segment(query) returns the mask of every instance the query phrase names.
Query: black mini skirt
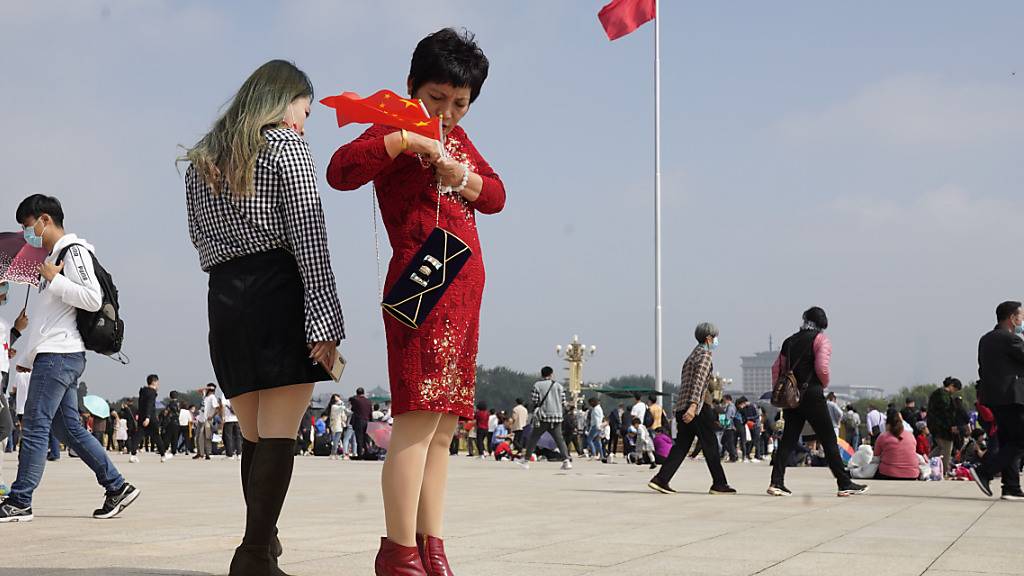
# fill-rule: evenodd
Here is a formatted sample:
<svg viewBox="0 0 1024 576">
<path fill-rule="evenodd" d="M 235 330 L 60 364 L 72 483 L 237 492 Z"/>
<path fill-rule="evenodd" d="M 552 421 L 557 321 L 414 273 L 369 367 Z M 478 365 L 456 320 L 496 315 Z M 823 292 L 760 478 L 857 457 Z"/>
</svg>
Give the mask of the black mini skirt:
<svg viewBox="0 0 1024 576">
<path fill-rule="evenodd" d="M 305 333 L 304 289 L 295 258 L 287 250 L 279 249 L 234 259 L 212 268 L 209 274 L 208 306 L 210 355 L 215 374 L 226 398 L 230 398 L 250 392 L 284 386 L 330 380 L 330 375 L 310 358 Z"/>
</svg>

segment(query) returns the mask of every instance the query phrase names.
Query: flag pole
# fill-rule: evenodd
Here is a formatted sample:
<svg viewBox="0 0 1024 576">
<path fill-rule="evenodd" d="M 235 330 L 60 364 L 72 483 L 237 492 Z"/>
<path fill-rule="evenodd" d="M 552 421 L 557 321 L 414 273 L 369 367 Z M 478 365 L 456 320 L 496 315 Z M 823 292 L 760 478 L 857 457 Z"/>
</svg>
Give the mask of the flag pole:
<svg viewBox="0 0 1024 576">
<path fill-rule="evenodd" d="M 660 124 L 661 108 L 660 89 L 661 85 L 660 70 L 660 0 L 655 0 L 655 152 L 655 365 L 655 390 L 659 393 L 663 391 L 662 317 L 662 296 L 661 211 L 661 128 Z"/>
</svg>

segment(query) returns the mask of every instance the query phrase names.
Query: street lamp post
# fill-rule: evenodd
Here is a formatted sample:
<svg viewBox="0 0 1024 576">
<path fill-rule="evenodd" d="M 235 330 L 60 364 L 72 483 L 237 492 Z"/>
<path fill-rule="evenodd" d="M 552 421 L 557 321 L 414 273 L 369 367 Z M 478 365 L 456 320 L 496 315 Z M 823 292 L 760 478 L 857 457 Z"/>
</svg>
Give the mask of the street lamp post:
<svg viewBox="0 0 1024 576">
<path fill-rule="evenodd" d="M 560 345 L 556 347 L 556 354 L 564 359 L 569 365 L 569 390 L 573 405 L 579 408 L 582 400 L 583 366 L 588 355 L 593 356 L 596 351 L 596 346 L 590 346 L 589 348 L 584 344 L 580 343 L 578 335 L 574 335 L 572 341 L 564 348 Z"/>
</svg>

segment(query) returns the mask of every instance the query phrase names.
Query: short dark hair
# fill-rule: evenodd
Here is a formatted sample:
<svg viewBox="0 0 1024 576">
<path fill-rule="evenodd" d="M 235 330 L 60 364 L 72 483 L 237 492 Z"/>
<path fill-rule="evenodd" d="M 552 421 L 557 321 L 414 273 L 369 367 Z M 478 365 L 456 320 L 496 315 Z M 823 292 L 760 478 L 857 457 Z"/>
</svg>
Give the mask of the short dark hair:
<svg viewBox="0 0 1024 576">
<path fill-rule="evenodd" d="M 828 319 L 825 311 L 821 307 L 813 306 L 805 311 L 802 316 L 804 321 L 813 322 L 819 329 L 824 330 L 828 328 Z"/>
<path fill-rule="evenodd" d="M 727 400 L 732 401 L 733 399 L 731 395 L 730 394 L 726 394 L 723 396 L 723 400 Z"/>
<path fill-rule="evenodd" d="M 179 394 L 178 391 L 171 391 L 169 395 L 170 398 L 175 400 L 177 399 Z"/>
<path fill-rule="evenodd" d="M 943 382 L 943 387 L 947 387 L 951 386 L 957 390 L 962 390 L 962 384 L 960 380 L 956 378 L 952 377 L 946 377 Z"/>
<path fill-rule="evenodd" d="M 552 376 L 553 374 L 553 370 L 550 366 L 546 366 L 541 369 L 541 375 L 543 378 L 547 378 Z"/>
<path fill-rule="evenodd" d="M 519 404 L 523 404 L 523 400 L 520 398 L 516 398 L 515 401 L 517 405 Z"/>
<path fill-rule="evenodd" d="M 64 222 L 64 213 L 61 205 L 58 199 L 54 197 L 41 194 L 34 194 L 24 199 L 19 205 L 16 212 L 16 219 L 18 223 L 24 226 L 24 222 L 30 217 L 36 219 L 40 218 L 44 214 L 48 214 L 57 226 L 62 227 Z"/>
<path fill-rule="evenodd" d="M 429 82 L 470 88 L 470 104 L 476 100 L 488 75 L 489 61 L 475 41 L 475 36 L 465 29 L 458 31 L 452 28 L 445 28 L 424 37 L 417 45 L 412 56 L 409 76 L 412 92 L 416 92 L 420 87 Z"/>
<path fill-rule="evenodd" d="M 487 409 L 487 403 L 482 401 L 477 404 L 477 409 L 482 411 L 486 411 Z"/>
<path fill-rule="evenodd" d="M 648 398 L 652 403 L 656 403 L 657 401 L 657 396 L 653 394 L 652 394 L 648 396 Z"/>
<path fill-rule="evenodd" d="M 836 398 L 836 396 L 834 392 L 829 392 L 826 398 L 830 400 L 835 400 Z"/>
<path fill-rule="evenodd" d="M 357 395 L 361 395 L 365 394 L 365 392 L 364 388 L 360 387 L 356 389 L 356 393 Z"/>
<path fill-rule="evenodd" d="M 155 374 L 151 374 L 147 376 L 146 381 L 147 385 L 151 385 L 154 382 L 159 380 L 159 376 Z"/>
<path fill-rule="evenodd" d="M 907 397 L 905 400 L 905 404 L 917 403 L 915 399 L 911 397 Z"/>
<path fill-rule="evenodd" d="M 205 386 L 209 389 L 214 389 L 214 391 L 217 387 L 217 385 L 216 384 L 211 382 L 212 383 L 209 383 Z"/>
<path fill-rule="evenodd" d="M 1018 301 L 1005 301 L 997 306 L 996 311 L 997 322 L 1002 322 L 1006 320 L 1016 313 L 1022 307 L 1022 303 Z"/>
</svg>

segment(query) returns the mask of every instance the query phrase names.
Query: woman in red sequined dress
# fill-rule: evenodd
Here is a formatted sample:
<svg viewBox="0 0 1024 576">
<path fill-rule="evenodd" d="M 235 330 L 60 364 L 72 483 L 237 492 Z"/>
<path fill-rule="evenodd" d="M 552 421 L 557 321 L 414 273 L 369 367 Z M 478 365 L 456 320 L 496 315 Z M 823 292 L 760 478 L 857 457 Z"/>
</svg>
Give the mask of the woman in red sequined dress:
<svg viewBox="0 0 1024 576">
<path fill-rule="evenodd" d="M 476 228 L 476 213 L 491 214 L 501 211 L 505 201 L 504 185 L 458 125 L 478 95 L 489 70 L 487 59 L 468 33 L 444 29 L 421 40 L 414 53 L 408 83 L 410 96 L 422 100 L 431 116 L 442 116 L 445 135 L 445 155 L 436 140 L 384 126 L 374 126 L 335 153 L 326 172 L 329 184 L 338 190 L 355 190 L 372 180 L 393 251 L 384 291 L 389 291 L 436 225 L 463 239 L 473 254 L 419 329 L 412 329 L 384 313 L 394 421 L 391 442 L 382 477 L 387 532 L 376 560 L 377 575 L 451 575 L 441 539 L 449 448 L 459 417 L 472 418 L 480 308 L 485 279 L 482 255 Z"/>
</svg>

